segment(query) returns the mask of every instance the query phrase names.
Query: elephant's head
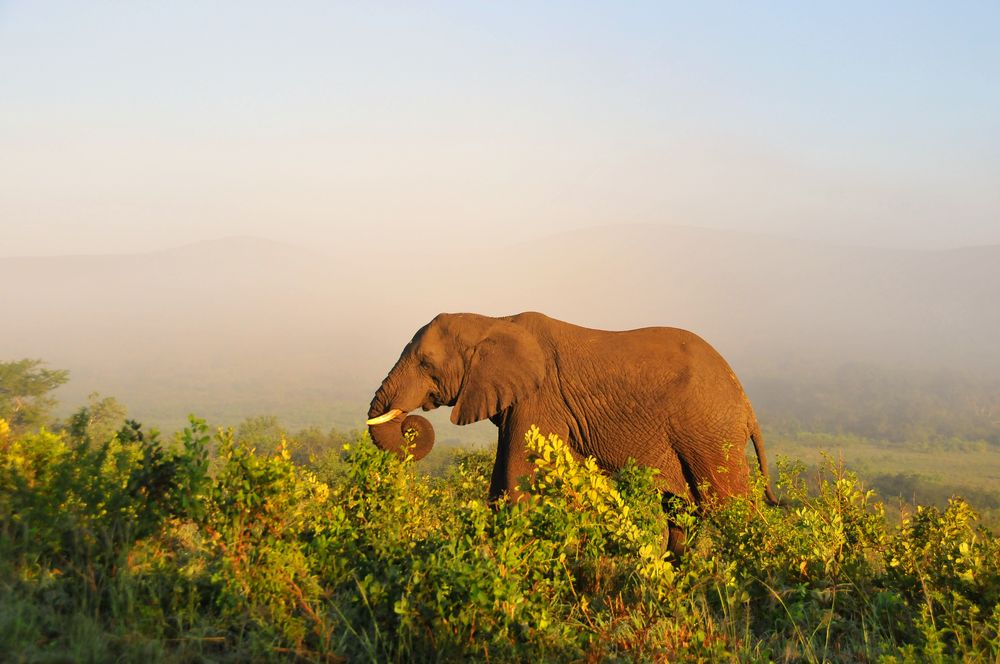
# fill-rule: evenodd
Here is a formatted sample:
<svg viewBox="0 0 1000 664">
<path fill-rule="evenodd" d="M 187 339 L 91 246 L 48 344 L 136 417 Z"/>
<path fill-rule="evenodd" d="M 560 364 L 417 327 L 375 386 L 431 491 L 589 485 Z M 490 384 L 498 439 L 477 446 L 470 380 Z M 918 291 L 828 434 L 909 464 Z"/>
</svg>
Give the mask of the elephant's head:
<svg viewBox="0 0 1000 664">
<path fill-rule="evenodd" d="M 415 459 L 424 458 L 433 445 L 434 431 L 429 421 L 422 417 L 407 414 L 418 407 L 426 411 L 444 405 L 453 406 L 451 422 L 461 425 L 479 421 L 499 413 L 538 390 L 545 376 L 546 364 L 542 349 L 534 334 L 512 321 L 473 314 L 440 314 L 416 333 L 378 389 L 370 405 L 368 425 L 373 440 L 380 448 L 401 453 L 408 445 L 407 437 L 413 438 Z"/>
</svg>

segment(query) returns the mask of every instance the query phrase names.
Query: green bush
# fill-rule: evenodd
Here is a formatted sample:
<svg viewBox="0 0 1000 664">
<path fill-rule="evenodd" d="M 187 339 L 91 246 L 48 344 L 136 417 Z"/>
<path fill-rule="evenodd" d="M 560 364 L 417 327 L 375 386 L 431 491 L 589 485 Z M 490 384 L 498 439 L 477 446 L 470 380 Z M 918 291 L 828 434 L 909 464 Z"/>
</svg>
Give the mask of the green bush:
<svg viewBox="0 0 1000 664">
<path fill-rule="evenodd" d="M 194 419 L 173 450 L 164 449 L 155 432 L 145 434 L 137 423 L 130 421 L 111 438 L 100 443 L 42 430 L 15 438 L 0 419 L 0 569 L 4 604 L 15 609 L 4 616 L 10 628 L 46 642 L 51 639 L 72 650 L 79 644 L 64 642 L 74 634 L 65 625 L 80 625 L 84 635 L 103 624 L 127 620 L 159 634 L 163 614 L 174 615 L 176 606 L 161 606 L 162 579 L 153 579 L 139 572 L 144 551 L 155 539 L 165 537 L 180 523 L 201 512 L 200 497 L 208 481 L 205 424 Z"/>
<path fill-rule="evenodd" d="M 0 421 L 0 645 L 10 659 L 126 660 L 485 661 L 995 661 L 1000 654 L 1000 546 L 964 501 L 953 500 L 947 509 L 920 508 L 899 526 L 888 526 L 881 506 L 854 476 L 831 465 L 807 485 L 800 471 L 783 463 L 779 486 L 788 507 L 766 507 L 759 494 L 703 510 L 681 504 L 664 511 L 653 471 L 630 464 L 613 476 L 602 474 L 593 459 L 577 462 L 562 440 L 531 429 L 524 440 L 535 468 L 523 500 L 490 505 L 486 498 L 493 455 L 480 452 L 458 453 L 445 473 L 429 478 L 411 461 L 377 450 L 363 434 L 313 467 L 298 464 L 281 437 L 261 453 L 226 430 L 215 434 L 216 459 L 208 472 L 206 425 L 195 420 L 171 448 L 133 423 L 99 445 L 48 431 L 14 434 Z M 679 558 L 667 550 L 670 526 L 687 531 L 687 552 Z"/>
</svg>

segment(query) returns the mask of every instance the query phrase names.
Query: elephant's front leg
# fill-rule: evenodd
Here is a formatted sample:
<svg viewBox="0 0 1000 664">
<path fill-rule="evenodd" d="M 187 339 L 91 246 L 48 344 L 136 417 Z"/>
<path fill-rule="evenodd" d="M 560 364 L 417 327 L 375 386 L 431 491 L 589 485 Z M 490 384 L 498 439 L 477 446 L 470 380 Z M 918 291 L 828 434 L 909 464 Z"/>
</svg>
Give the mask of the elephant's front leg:
<svg viewBox="0 0 1000 664">
<path fill-rule="evenodd" d="M 531 472 L 531 465 L 528 460 L 526 446 L 522 437 L 512 440 L 501 431 L 498 437 L 497 455 L 491 477 L 489 492 L 489 501 L 494 502 L 506 496 L 515 501 L 520 499 L 524 493 L 518 488 L 520 478 Z"/>
<path fill-rule="evenodd" d="M 507 413 L 504 417 L 500 417 L 495 420 L 499 427 L 497 455 L 491 478 L 489 495 L 490 501 L 496 501 L 505 494 L 515 501 L 524 496 L 519 487 L 523 478 L 533 472 L 534 466 L 529 458 L 525 438 L 526 434 L 532 426 L 537 426 L 543 435 L 555 434 L 566 440 L 569 428 L 563 424 L 555 424 L 542 418 L 524 414 Z"/>
</svg>

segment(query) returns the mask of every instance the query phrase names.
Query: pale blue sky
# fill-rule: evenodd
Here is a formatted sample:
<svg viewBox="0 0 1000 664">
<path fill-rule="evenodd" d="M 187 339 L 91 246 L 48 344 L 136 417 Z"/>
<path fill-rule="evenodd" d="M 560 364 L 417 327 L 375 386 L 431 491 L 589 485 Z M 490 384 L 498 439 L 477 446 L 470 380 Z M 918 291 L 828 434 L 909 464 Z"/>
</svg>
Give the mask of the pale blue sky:
<svg viewBox="0 0 1000 664">
<path fill-rule="evenodd" d="M 0 0 L 0 255 L 147 250 L 232 234 L 258 235 L 331 250 L 387 237 L 469 245 L 507 234 L 516 239 L 578 227 L 622 223 L 664 223 L 734 228 L 845 243 L 924 248 L 1000 243 L 1000 2 L 663 3 L 60 2 Z"/>
</svg>

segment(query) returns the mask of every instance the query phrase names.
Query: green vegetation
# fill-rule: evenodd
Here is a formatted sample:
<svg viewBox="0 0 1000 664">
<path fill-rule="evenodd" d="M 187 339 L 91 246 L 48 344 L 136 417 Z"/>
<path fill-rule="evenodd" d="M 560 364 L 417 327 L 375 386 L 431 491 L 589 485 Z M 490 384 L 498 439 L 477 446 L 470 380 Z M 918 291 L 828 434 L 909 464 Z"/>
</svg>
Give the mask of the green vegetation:
<svg viewBox="0 0 1000 664">
<path fill-rule="evenodd" d="M 868 488 L 874 489 L 885 503 L 889 516 L 894 523 L 899 521 L 901 514 L 913 511 L 918 504 L 931 505 L 944 508 L 950 499 L 959 495 L 977 510 L 981 522 L 996 530 L 1000 525 L 1000 448 L 981 441 L 939 441 L 931 443 L 900 443 L 883 440 L 873 440 L 856 436 L 806 432 L 787 435 L 769 433 L 766 437 L 768 448 L 807 464 L 807 476 L 815 476 L 815 470 L 830 458 L 857 474 Z"/>
<path fill-rule="evenodd" d="M 440 443 L 420 465 L 376 450 L 363 432 L 307 427 L 291 433 L 276 416 L 255 416 L 211 435 L 204 421 L 193 419 L 168 441 L 130 419 L 118 400 L 94 394 L 64 421 L 51 421 L 51 391 L 68 377 L 27 360 L 0 364 L 0 651 L 5 661 L 543 661 L 997 661 L 1000 657 L 1000 541 L 988 530 L 1000 521 L 995 479 L 1000 476 L 1000 452 L 991 428 L 943 426 L 910 440 L 872 439 L 880 430 L 855 421 L 831 434 L 803 431 L 820 420 L 778 418 L 767 446 L 799 461 L 778 463 L 778 489 L 788 506 L 767 508 L 758 494 L 700 514 L 676 504 L 665 514 L 651 471 L 632 465 L 610 477 L 572 459 L 562 441 L 533 430 L 526 439 L 536 464 L 528 501 L 491 508 L 485 501 L 493 454 Z M 679 559 L 666 551 L 670 523 L 687 531 L 688 551 Z M 980 417 L 993 417 L 992 406 L 980 399 L 975 406 Z"/>
<path fill-rule="evenodd" d="M 54 370 L 39 368 L 43 361 L 35 359 L 23 359 L 18 361 L 0 362 L 0 418 L 4 419 L 10 427 L 15 429 L 28 428 L 45 423 L 55 403 L 49 392 L 67 381 L 69 376 L 68 371 L 62 370 Z"/>
<path fill-rule="evenodd" d="M 957 498 L 942 509 L 921 507 L 896 526 L 888 525 L 882 508 L 851 474 L 828 465 L 810 490 L 800 468 L 782 466 L 779 488 L 789 507 L 764 507 L 758 495 L 698 516 L 675 505 L 671 518 L 688 532 L 689 551 L 679 560 L 665 552 L 667 521 L 649 470 L 630 465 L 612 478 L 572 459 L 561 440 L 532 431 L 526 438 L 537 465 L 530 500 L 492 510 L 484 501 L 491 459 L 486 453 L 461 453 L 440 477 L 427 477 L 413 464 L 375 449 L 365 436 L 302 465 L 292 457 L 293 444 L 278 439 L 262 454 L 224 429 L 210 439 L 205 423 L 195 419 L 168 444 L 131 421 L 105 442 L 40 429 L 21 433 L 0 422 L 0 649 L 10 661 L 206 660 L 405 661 L 659 661 L 994 661 L 1000 654 L 1000 540 L 976 525 L 974 510 Z"/>
</svg>

